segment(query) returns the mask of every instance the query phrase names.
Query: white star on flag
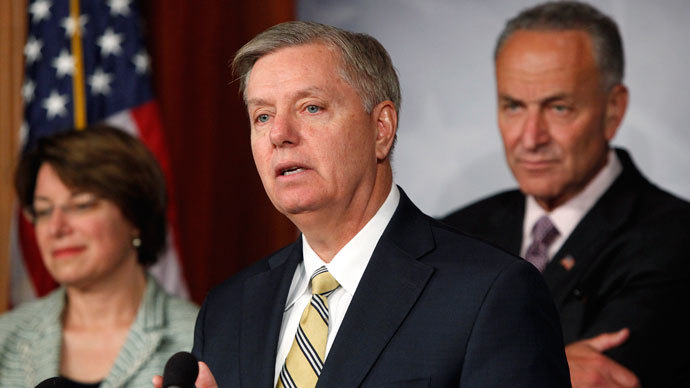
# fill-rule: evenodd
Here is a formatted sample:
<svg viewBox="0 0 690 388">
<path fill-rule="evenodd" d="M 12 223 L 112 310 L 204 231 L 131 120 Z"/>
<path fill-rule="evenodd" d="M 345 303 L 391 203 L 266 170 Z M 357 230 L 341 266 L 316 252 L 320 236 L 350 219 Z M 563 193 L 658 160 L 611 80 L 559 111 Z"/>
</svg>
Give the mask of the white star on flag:
<svg viewBox="0 0 690 388">
<path fill-rule="evenodd" d="M 72 17 L 67 17 L 62 20 L 61 25 L 65 30 L 66 37 L 72 37 L 75 33 L 77 24 Z M 80 15 L 78 18 L 79 28 L 83 35 L 85 31 L 85 25 L 88 20 L 88 15 Z"/>
<path fill-rule="evenodd" d="M 75 66 L 73 57 L 66 51 L 68 50 L 63 49 L 58 57 L 53 60 L 52 64 L 56 69 L 58 78 L 62 78 L 66 75 L 72 75 L 74 71 L 74 66 Z"/>
<path fill-rule="evenodd" d="M 134 55 L 132 60 L 136 68 L 136 72 L 143 74 L 147 73 L 149 69 L 150 61 L 149 57 L 145 51 L 141 51 Z"/>
<path fill-rule="evenodd" d="M 28 64 L 31 64 L 37 60 L 41 58 L 41 51 L 43 44 L 41 41 L 36 39 L 36 38 L 32 36 L 28 39 L 24 49 L 24 53 Z"/>
<path fill-rule="evenodd" d="M 123 39 L 121 34 L 117 34 L 110 28 L 105 30 L 103 35 L 98 39 L 97 43 L 101 48 L 101 55 L 106 56 L 112 54 L 116 55 L 121 53 L 122 49 L 121 44 Z"/>
<path fill-rule="evenodd" d="M 54 118 L 56 116 L 62 116 L 66 114 L 67 95 L 60 95 L 57 91 L 53 90 L 48 98 L 44 100 L 43 106 L 47 111 L 47 118 L 50 119 Z"/>
<path fill-rule="evenodd" d="M 108 5 L 110 8 L 110 13 L 114 16 L 120 15 L 125 16 L 129 15 L 130 11 L 130 0 L 109 0 Z"/>
<path fill-rule="evenodd" d="M 113 76 L 110 74 L 106 73 L 100 68 L 95 70 L 95 71 L 91 77 L 89 77 L 89 83 L 91 87 L 92 93 L 95 95 L 99 94 L 104 95 L 110 94 L 110 82 L 112 82 Z"/>
<path fill-rule="evenodd" d="M 52 5 L 49 0 L 37 0 L 29 6 L 29 11 L 32 15 L 32 22 L 36 23 L 42 20 L 50 18 L 50 8 Z"/>
<path fill-rule="evenodd" d="M 22 95 L 24 99 L 25 103 L 27 103 L 33 100 L 35 90 L 35 86 L 36 86 L 34 82 L 30 80 L 26 80 L 23 85 L 22 90 Z"/>
</svg>

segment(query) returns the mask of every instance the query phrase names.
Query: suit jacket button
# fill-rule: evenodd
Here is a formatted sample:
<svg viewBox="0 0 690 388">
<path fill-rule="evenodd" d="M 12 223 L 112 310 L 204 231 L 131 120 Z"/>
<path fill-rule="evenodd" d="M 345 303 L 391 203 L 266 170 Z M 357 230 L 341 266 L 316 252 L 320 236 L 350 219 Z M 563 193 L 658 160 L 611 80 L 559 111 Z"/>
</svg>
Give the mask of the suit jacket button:
<svg viewBox="0 0 690 388">
<path fill-rule="evenodd" d="M 577 288 L 573 290 L 572 293 L 573 296 L 578 299 L 582 298 L 583 294 L 581 290 Z"/>
</svg>

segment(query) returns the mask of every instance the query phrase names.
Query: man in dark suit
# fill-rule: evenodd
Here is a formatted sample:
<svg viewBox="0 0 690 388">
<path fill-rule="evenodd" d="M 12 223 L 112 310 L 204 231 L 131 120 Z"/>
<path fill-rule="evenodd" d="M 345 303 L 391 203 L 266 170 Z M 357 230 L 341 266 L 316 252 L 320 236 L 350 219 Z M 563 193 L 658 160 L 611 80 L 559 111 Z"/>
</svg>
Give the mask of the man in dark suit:
<svg viewBox="0 0 690 388">
<path fill-rule="evenodd" d="M 498 121 L 508 163 L 521 189 L 497 194 L 451 214 L 443 220 L 449 225 L 493 243 L 509 252 L 522 255 L 541 269 L 559 310 L 573 386 L 634 387 L 641 383 L 645 387 L 687 386 L 684 369 L 690 359 L 686 350 L 690 344 L 690 322 L 683 312 L 690 296 L 690 262 L 686 243 L 690 237 L 690 204 L 654 186 L 641 175 L 626 151 L 610 149 L 609 144 L 622 120 L 628 102 L 628 91 L 622 83 L 623 69 L 622 43 L 615 22 L 588 5 L 570 2 L 545 3 L 527 10 L 508 22 L 497 43 L 495 57 L 498 103 Z"/>
<path fill-rule="evenodd" d="M 423 214 L 393 182 L 390 157 L 396 133 L 400 96 L 398 79 L 387 52 L 374 38 L 315 23 L 289 22 L 267 29 L 238 51 L 233 63 L 248 108 L 253 156 L 267 194 L 276 208 L 294 222 L 302 233 L 298 240 L 231 278 L 208 294 L 198 318 L 193 353 L 202 362 L 197 387 L 219 386 L 226 387 L 441 387 L 568 387 L 569 381 L 557 313 L 542 278 L 532 266 L 509 254 L 461 234 Z"/>
</svg>

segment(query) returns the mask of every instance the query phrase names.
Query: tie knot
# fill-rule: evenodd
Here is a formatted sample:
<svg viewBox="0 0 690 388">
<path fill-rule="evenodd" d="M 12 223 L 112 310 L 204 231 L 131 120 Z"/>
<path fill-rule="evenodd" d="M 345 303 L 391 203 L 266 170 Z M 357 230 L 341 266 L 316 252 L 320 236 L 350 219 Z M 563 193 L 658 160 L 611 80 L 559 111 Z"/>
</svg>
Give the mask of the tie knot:
<svg viewBox="0 0 690 388">
<path fill-rule="evenodd" d="M 560 234 L 558 230 L 547 215 L 541 216 L 534 225 L 532 231 L 534 241 L 548 245 Z"/>
<path fill-rule="evenodd" d="M 316 294 L 321 295 L 327 294 L 339 287 L 339 283 L 335 279 L 328 271 L 324 265 L 314 272 L 315 273 L 311 276 L 312 294 Z"/>
</svg>

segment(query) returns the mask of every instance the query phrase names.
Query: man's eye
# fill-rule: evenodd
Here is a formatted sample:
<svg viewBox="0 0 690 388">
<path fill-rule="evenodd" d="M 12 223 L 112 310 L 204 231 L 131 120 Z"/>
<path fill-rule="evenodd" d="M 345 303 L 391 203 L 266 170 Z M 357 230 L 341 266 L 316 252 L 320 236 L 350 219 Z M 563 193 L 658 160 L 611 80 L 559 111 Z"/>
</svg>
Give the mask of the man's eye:
<svg viewBox="0 0 690 388">
<path fill-rule="evenodd" d="M 569 107 L 564 105 L 553 105 L 551 109 L 557 113 L 565 113 L 569 111 Z"/>
<path fill-rule="evenodd" d="M 269 119 L 269 115 L 267 114 L 261 114 L 257 116 L 257 121 L 263 123 L 267 122 Z"/>
<path fill-rule="evenodd" d="M 504 105 L 504 109 L 508 111 L 515 111 L 519 109 L 520 108 L 520 104 L 516 102 L 506 102 Z"/>
<path fill-rule="evenodd" d="M 318 106 L 314 105 L 310 105 L 306 107 L 307 112 L 314 114 L 313 113 L 319 112 L 321 108 Z"/>
</svg>

